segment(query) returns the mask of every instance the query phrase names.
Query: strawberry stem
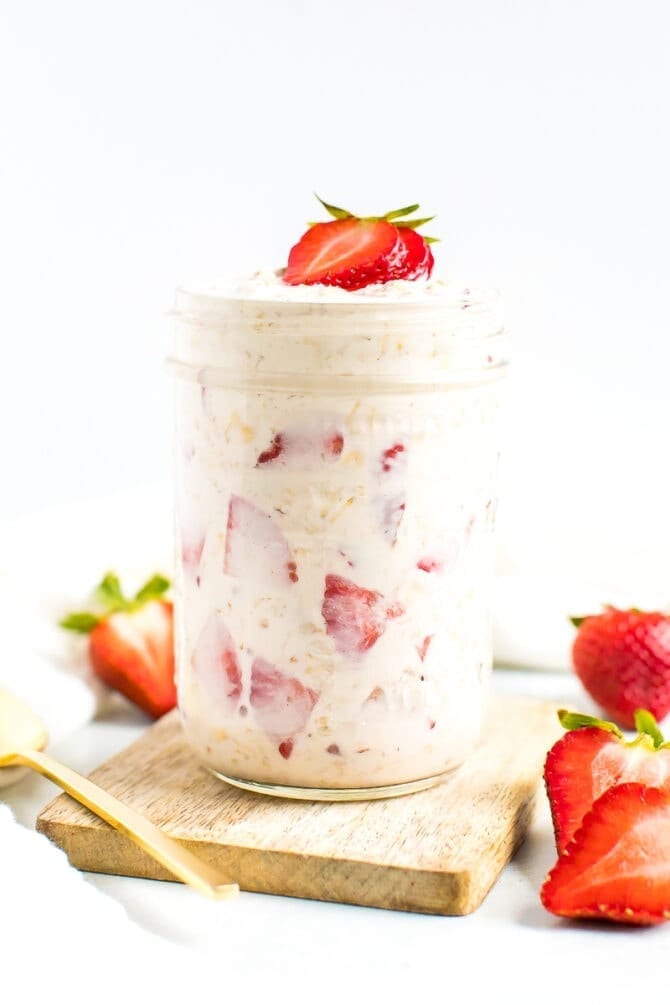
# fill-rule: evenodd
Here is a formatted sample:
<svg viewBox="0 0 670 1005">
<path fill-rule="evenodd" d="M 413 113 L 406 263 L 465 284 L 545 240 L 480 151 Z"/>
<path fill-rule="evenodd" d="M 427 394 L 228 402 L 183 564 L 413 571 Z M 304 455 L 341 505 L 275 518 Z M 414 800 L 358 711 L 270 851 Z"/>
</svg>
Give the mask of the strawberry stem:
<svg viewBox="0 0 670 1005">
<path fill-rule="evenodd" d="M 583 616 L 573 616 L 569 617 L 571 624 L 576 628 L 580 628 L 583 623 L 593 615 L 587 615 Z"/>
<path fill-rule="evenodd" d="M 644 709 L 637 709 L 634 715 L 635 726 L 639 733 L 648 735 L 653 741 L 654 748 L 657 749 L 664 745 L 665 741 L 664 737 L 658 726 L 655 718 L 652 713 Z"/>
</svg>

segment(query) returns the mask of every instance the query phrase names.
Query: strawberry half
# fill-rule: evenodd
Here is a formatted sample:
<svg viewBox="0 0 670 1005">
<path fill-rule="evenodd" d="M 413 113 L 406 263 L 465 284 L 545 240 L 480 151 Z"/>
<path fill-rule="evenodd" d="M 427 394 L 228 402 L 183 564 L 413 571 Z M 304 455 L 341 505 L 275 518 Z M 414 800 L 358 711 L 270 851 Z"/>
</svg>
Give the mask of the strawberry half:
<svg viewBox="0 0 670 1005">
<path fill-rule="evenodd" d="M 595 918 L 640 925 L 656 924 L 670 919 L 670 795 L 667 791 L 633 782 L 610 787 L 594 804 L 582 824 L 548 876 L 541 890 L 541 900 L 546 909 L 557 915 L 570 918 Z"/>
<path fill-rule="evenodd" d="M 633 728 L 635 709 L 646 708 L 661 722 L 670 712 L 670 615 L 657 611 L 623 610 L 610 607 L 600 614 L 571 619 L 578 631 L 573 646 L 572 655 L 574 670 L 588 693 L 603 710 L 623 728 Z"/>
<path fill-rule="evenodd" d="M 433 218 L 405 219 L 419 208 L 418 204 L 391 211 L 380 217 L 358 217 L 348 211 L 328 204 L 318 199 L 334 220 L 312 224 L 296 245 L 291 249 L 282 279 L 287 285 L 316 284 L 335 286 L 352 291 L 374 284 L 384 283 L 398 279 L 414 280 L 430 276 L 434 263 L 429 244 L 433 240 L 419 235 L 415 230 Z"/>
<path fill-rule="evenodd" d="M 584 715 L 562 711 L 558 715 L 562 725 L 569 731 L 554 744 L 545 760 L 544 779 L 550 805 L 557 848 L 560 854 L 564 851 L 594 803 L 608 788 L 621 783 L 635 781 L 670 791 L 670 744 L 666 743 L 650 713 L 639 709 L 636 716 L 638 735 L 628 743 L 615 724 Z"/>
<path fill-rule="evenodd" d="M 108 686 L 122 694 L 149 715 L 158 718 L 173 708 L 176 701 L 172 603 L 163 598 L 170 584 L 163 576 L 153 576 L 130 600 L 123 594 L 118 577 L 108 572 L 97 589 L 96 598 L 102 609 L 101 613 L 77 612 L 69 615 L 59 623 L 66 629 L 89 635 L 89 656 L 93 671 Z"/>
</svg>

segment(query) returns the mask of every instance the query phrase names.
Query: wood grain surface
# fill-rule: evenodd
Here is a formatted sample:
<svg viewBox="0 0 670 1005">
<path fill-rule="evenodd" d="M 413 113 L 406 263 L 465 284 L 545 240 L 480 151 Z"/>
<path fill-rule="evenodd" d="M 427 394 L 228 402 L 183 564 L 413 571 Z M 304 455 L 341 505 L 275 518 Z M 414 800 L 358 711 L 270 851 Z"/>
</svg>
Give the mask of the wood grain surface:
<svg viewBox="0 0 670 1005">
<path fill-rule="evenodd" d="M 468 762 L 434 788 L 408 796 L 363 802 L 333 803 L 292 801 L 254 794 L 228 786 L 204 769 L 185 745 L 176 711 L 164 717 L 131 746 L 105 763 L 90 775 L 96 782 L 150 818 L 155 824 L 220 869 L 226 882 L 237 882 L 243 890 L 433 914 L 462 915 L 478 908 L 524 837 L 538 792 L 546 750 L 561 733 L 555 705 L 528 698 L 494 697 L 481 743 Z M 40 811 L 36 827 L 65 851 L 73 865 L 83 870 L 166 880 L 173 878 L 129 839 L 62 794 Z"/>
</svg>

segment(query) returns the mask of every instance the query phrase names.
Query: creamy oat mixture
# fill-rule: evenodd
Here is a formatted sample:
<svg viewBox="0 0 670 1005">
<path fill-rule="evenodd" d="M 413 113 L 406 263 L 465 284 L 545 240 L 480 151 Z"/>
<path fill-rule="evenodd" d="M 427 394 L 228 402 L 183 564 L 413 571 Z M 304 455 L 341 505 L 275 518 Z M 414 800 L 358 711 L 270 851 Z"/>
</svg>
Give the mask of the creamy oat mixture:
<svg viewBox="0 0 670 1005">
<path fill-rule="evenodd" d="M 177 552 L 176 613 L 179 705 L 189 741 L 205 762 L 228 777 L 268 783 L 341 788 L 396 784 L 439 774 L 461 762 L 478 738 L 491 660 L 488 605 L 496 498 L 498 379 L 504 363 L 499 302 L 495 296 L 438 280 L 380 284 L 352 293 L 329 287 L 288 287 L 269 272 L 231 286 L 216 283 L 179 291 L 174 315 L 177 382 Z"/>
</svg>

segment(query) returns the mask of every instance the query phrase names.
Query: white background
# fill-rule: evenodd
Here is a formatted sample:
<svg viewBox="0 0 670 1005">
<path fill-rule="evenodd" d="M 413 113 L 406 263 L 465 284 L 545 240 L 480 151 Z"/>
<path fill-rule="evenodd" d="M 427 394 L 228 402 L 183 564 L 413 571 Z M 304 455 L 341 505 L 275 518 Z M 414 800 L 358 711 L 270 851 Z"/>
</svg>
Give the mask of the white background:
<svg viewBox="0 0 670 1005">
<path fill-rule="evenodd" d="M 179 278 L 281 264 L 315 211 L 313 192 L 367 214 L 418 200 L 426 213 L 437 213 L 438 266 L 453 276 L 502 288 L 516 347 L 505 439 L 500 521 L 503 569 L 607 579 L 661 580 L 668 565 L 668 298 L 670 33 L 664 0 L 551 2 L 532 0 L 388 0 L 189 2 L 5 0 L 0 12 L 0 262 L 3 345 L 0 393 L 3 473 L 0 514 L 5 516 L 170 477 L 170 388 L 160 364 L 168 341 L 163 317 Z"/>
</svg>

